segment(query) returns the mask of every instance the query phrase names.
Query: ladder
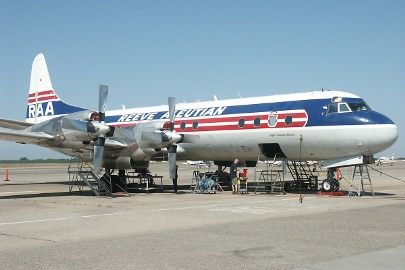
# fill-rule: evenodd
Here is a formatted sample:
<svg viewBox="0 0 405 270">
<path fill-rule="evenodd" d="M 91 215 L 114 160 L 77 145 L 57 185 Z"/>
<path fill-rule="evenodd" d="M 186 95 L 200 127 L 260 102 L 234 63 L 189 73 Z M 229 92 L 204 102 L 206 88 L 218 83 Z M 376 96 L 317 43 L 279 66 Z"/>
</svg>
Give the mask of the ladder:
<svg viewBox="0 0 405 270">
<path fill-rule="evenodd" d="M 69 192 L 72 192 L 74 186 L 78 187 L 79 191 L 83 191 L 83 187 L 86 185 L 96 196 L 108 195 L 112 195 L 112 183 L 110 175 L 105 174 L 101 176 L 97 175 L 94 171 L 90 163 L 84 161 L 80 161 L 77 165 L 77 167 L 72 165 L 73 164 L 72 160 L 68 167 L 69 181 Z"/>
<path fill-rule="evenodd" d="M 366 186 L 369 186 L 369 191 L 372 197 L 373 195 L 374 197 L 374 192 L 369 172 L 368 167 L 367 165 L 363 164 L 358 164 L 360 165 L 355 165 L 352 178 L 350 183 L 349 196 L 353 196 L 354 195 L 360 196 L 365 195 L 366 190 L 365 189 Z"/>
<path fill-rule="evenodd" d="M 311 166 L 309 162 L 305 161 L 288 161 L 286 163 L 290 173 L 294 181 L 296 187 L 301 187 L 308 189 L 317 191 L 318 189 L 318 172 L 316 168 L 316 165 Z"/>
</svg>

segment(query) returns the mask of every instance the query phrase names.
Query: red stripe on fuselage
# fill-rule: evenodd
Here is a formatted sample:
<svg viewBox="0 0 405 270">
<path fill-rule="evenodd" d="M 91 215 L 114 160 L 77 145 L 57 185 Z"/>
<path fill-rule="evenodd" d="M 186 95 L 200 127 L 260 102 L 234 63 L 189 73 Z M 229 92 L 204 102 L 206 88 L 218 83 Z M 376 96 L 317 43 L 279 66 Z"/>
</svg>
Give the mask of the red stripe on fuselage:
<svg viewBox="0 0 405 270">
<path fill-rule="evenodd" d="M 277 124 L 271 128 L 268 123 L 269 115 L 274 115 L 274 113 L 255 115 L 254 114 L 233 116 L 233 115 L 225 116 L 227 115 L 205 118 L 179 119 L 175 120 L 176 131 L 180 133 L 185 132 L 189 133 L 193 132 L 208 131 L 228 131 L 260 129 L 270 129 L 287 128 L 302 127 L 306 126 L 308 116 L 305 111 L 291 112 L 277 112 Z M 139 122 L 135 122 L 114 124 L 113 126 L 120 127 L 125 127 L 134 126 L 141 123 L 140 120 Z M 260 124 L 257 126 L 254 125 L 254 120 L 258 118 L 260 119 Z M 245 122 L 243 127 L 239 127 L 239 122 L 242 118 Z M 291 123 L 286 125 L 286 119 L 289 115 L 291 118 Z M 198 123 L 198 127 L 195 129 L 192 127 L 194 123 Z M 185 128 L 181 129 L 179 125 L 185 125 Z M 162 119 L 163 122 L 166 121 Z"/>
</svg>

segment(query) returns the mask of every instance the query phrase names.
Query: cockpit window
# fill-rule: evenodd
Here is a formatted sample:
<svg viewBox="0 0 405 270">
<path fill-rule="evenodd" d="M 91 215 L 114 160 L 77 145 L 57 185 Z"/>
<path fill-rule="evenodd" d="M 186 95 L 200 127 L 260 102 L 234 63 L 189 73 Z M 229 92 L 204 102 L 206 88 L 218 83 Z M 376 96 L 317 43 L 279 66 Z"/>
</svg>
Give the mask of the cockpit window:
<svg viewBox="0 0 405 270">
<path fill-rule="evenodd" d="M 349 112 L 351 111 L 348 106 L 347 103 L 340 103 L 339 106 L 339 112 Z"/>
<path fill-rule="evenodd" d="M 345 102 L 339 101 L 341 102 L 336 102 L 336 101 L 328 105 L 328 108 L 327 113 L 340 113 L 362 111 L 367 111 L 371 110 L 370 108 L 364 101 L 360 100 L 361 101 L 353 102 Z"/>
<path fill-rule="evenodd" d="M 328 113 L 336 113 L 338 112 L 338 108 L 336 103 L 333 103 L 329 105 L 328 109 Z"/>
<path fill-rule="evenodd" d="M 335 103 L 329 104 L 328 109 L 328 113 L 340 113 L 351 112 L 351 110 L 346 102 L 338 102 L 340 103 Z"/>
<path fill-rule="evenodd" d="M 348 103 L 348 104 L 352 111 L 366 111 L 371 110 L 369 106 L 363 101 L 362 102 L 358 102 Z"/>
</svg>

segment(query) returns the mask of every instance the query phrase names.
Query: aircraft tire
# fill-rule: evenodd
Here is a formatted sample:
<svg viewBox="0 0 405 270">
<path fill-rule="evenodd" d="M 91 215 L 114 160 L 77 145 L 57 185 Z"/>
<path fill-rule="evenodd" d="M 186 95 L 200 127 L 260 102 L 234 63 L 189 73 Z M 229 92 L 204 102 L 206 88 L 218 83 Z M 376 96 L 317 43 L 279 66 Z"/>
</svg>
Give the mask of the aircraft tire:
<svg viewBox="0 0 405 270">
<path fill-rule="evenodd" d="M 284 193 L 291 192 L 293 188 L 292 184 L 287 182 L 285 183 L 284 184 Z"/>
<path fill-rule="evenodd" d="M 333 191 L 338 191 L 340 187 L 340 185 L 339 181 L 338 181 L 335 179 L 333 179 L 333 182 L 334 186 Z"/>
<path fill-rule="evenodd" d="M 333 191 L 334 184 L 333 183 L 333 182 L 327 179 L 323 181 L 321 185 L 322 187 L 322 191 L 329 192 Z"/>
<path fill-rule="evenodd" d="M 117 175 L 111 175 L 112 188 L 112 192 L 117 192 L 118 190 L 117 183 L 118 185 L 120 184 L 120 180 L 121 180 L 119 176 Z"/>
</svg>

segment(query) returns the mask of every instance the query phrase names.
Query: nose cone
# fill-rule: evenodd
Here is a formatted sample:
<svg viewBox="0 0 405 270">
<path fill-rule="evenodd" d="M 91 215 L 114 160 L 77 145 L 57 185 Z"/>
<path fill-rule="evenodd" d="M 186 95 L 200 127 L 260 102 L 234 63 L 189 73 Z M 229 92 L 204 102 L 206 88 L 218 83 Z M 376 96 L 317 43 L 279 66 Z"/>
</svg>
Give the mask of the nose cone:
<svg viewBox="0 0 405 270">
<path fill-rule="evenodd" d="M 392 146 L 396 141 L 398 137 L 398 132 L 397 127 L 393 121 L 384 115 L 376 112 L 372 112 L 374 113 L 368 117 L 368 121 L 374 126 L 373 130 L 368 131 L 370 132 L 369 136 L 371 136 L 374 148 L 374 153 L 382 151 Z"/>
<path fill-rule="evenodd" d="M 398 137 L 398 135 L 397 126 L 394 124 L 389 124 L 387 125 L 383 125 L 386 126 L 382 128 L 384 131 L 384 135 L 382 139 L 382 144 L 385 145 L 385 148 L 388 148 L 393 145 L 396 141 Z"/>
</svg>

